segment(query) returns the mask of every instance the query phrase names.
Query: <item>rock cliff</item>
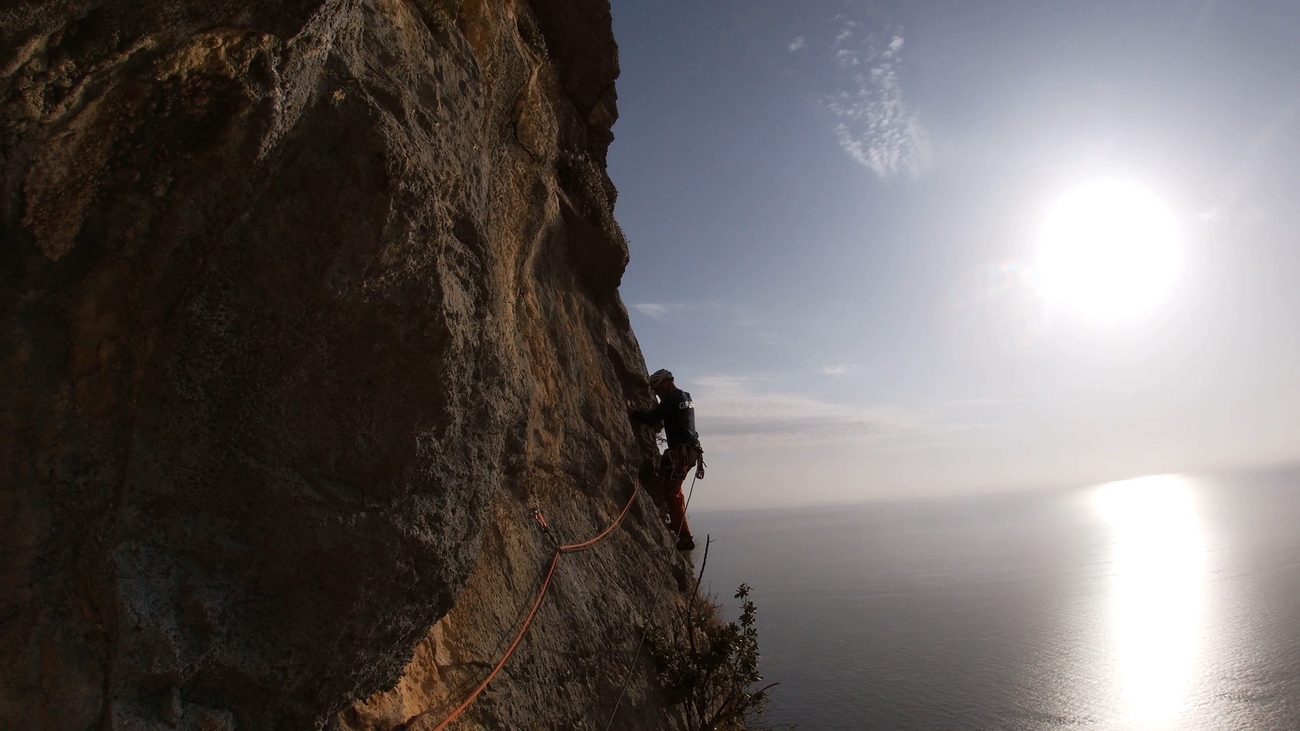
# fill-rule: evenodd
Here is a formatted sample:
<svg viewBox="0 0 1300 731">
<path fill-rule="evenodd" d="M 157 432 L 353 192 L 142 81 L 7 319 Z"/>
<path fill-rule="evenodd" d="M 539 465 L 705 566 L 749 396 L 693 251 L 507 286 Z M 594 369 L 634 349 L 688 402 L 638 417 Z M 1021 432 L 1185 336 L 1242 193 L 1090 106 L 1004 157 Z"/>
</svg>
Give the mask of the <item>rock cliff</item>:
<svg viewBox="0 0 1300 731">
<path fill-rule="evenodd" d="M 536 505 L 566 541 L 595 534 L 625 501 L 652 445 L 626 422 L 625 399 L 647 400 L 644 364 L 617 291 L 629 251 L 612 214 L 615 190 L 605 173 L 618 69 L 607 0 L 17 0 L 0 9 L 0 474 L 0 721 L 4 729 L 426 729 L 493 663 L 535 593 L 551 547 L 529 516 Z M 599 549 L 562 563 L 551 595 L 515 660 L 456 728 L 604 728 L 658 570 L 672 552 L 651 500 L 642 494 L 622 527 Z M 646 673 L 636 673 L 615 729 L 672 728 Z"/>
</svg>

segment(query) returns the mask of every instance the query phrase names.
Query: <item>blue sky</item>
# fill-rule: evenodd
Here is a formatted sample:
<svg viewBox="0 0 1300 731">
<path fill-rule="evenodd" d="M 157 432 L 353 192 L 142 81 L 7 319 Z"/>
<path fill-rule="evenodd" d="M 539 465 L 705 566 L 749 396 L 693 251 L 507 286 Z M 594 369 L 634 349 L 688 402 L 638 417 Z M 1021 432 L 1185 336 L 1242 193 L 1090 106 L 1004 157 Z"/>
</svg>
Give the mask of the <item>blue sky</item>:
<svg viewBox="0 0 1300 731">
<path fill-rule="evenodd" d="M 715 0 L 710 3 L 613 1 L 622 72 L 609 173 L 621 192 L 615 212 L 630 240 L 632 259 L 621 289 L 650 368 L 669 367 L 693 394 L 711 472 L 695 502 L 700 507 L 753 507 L 1085 483 L 1150 473 L 1252 465 L 1300 458 L 1300 255 L 1298 106 L 1300 102 L 1300 4 L 1279 2 L 980 2 L 878 3 L 838 1 Z M 1057 307 L 1034 286 L 1035 244 L 1048 210 L 1072 189 L 1096 179 L 1124 180 L 1158 198 L 1176 223 L 1182 266 L 1159 307 L 1100 323 Z"/>
</svg>

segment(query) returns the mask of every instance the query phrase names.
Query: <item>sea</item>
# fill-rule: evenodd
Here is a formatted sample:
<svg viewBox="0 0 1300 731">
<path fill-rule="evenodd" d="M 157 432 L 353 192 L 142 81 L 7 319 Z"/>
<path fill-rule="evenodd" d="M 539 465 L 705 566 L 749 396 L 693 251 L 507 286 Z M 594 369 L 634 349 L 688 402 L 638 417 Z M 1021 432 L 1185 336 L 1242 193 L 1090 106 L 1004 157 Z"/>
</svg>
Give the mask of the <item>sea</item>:
<svg viewBox="0 0 1300 731">
<path fill-rule="evenodd" d="M 1157 475 L 1098 486 L 983 496 L 738 512 L 700 512 L 690 517 L 697 541 L 707 533 L 712 539 L 702 584 L 733 618 L 737 613 L 733 593 L 741 582 L 751 585 L 757 609 L 762 672 L 766 682 L 777 682 L 765 721 L 771 725 L 794 724 L 805 731 L 918 730 L 1300 731 L 1300 468 L 1217 476 Z"/>
</svg>

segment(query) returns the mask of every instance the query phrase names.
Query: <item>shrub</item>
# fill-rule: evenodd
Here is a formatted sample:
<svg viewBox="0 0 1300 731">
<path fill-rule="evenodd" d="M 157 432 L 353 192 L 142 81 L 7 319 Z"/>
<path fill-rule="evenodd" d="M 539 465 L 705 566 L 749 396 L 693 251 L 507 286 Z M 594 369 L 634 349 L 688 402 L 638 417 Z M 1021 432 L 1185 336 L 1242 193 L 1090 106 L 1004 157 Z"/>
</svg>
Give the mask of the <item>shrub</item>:
<svg viewBox="0 0 1300 731">
<path fill-rule="evenodd" d="M 705 552 L 695 590 L 667 628 L 652 627 L 646 632 L 649 650 L 656 667 L 658 677 L 670 701 L 681 706 L 687 731 L 754 731 L 770 727 L 759 724 L 776 682 L 757 688 L 762 679 L 758 669 L 759 653 L 756 620 L 756 606 L 750 597 L 751 587 L 742 583 L 733 596 L 741 601 L 739 620 L 724 624 L 718 618 L 718 606 L 698 594 L 711 539 L 706 539 Z"/>
</svg>

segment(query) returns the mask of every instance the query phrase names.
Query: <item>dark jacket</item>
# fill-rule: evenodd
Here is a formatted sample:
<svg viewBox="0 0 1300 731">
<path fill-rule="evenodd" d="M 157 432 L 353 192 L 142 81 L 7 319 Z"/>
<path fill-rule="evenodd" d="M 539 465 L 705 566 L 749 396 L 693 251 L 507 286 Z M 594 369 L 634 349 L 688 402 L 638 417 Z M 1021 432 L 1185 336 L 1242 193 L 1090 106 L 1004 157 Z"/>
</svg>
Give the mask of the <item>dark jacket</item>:
<svg viewBox="0 0 1300 731">
<path fill-rule="evenodd" d="M 689 445 L 699 448 L 700 442 L 695 427 L 695 415 L 690 393 L 677 389 L 660 398 L 659 402 L 655 409 L 648 411 L 633 411 L 629 416 L 640 422 L 653 425 L 662 422 L 668 446 L 673 447 L 684 445 Z"/>
</svg>

